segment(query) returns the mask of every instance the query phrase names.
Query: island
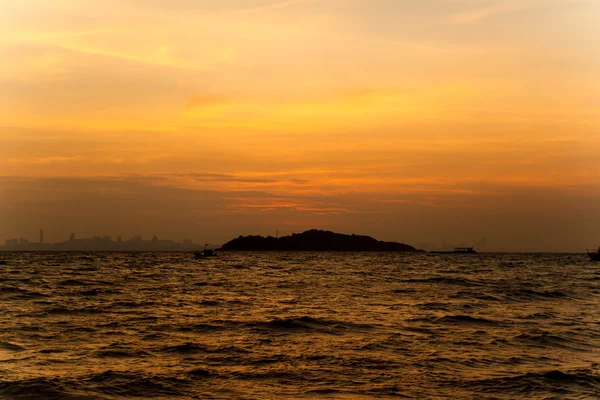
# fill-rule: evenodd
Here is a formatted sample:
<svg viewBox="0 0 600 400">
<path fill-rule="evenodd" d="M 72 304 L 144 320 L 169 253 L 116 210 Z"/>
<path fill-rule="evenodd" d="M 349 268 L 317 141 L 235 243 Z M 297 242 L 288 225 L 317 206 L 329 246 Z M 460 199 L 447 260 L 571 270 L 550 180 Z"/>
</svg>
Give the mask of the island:
<svg viewBox="0 0 600 400">
<path fill-rule="evenodd" d="M 228 242 L 221 247 L 218 251 L 312 251 L 366 252 L 424 252 L 409 245 L 401 243 L 379 241 L 369 236 L 357 235 L 353 234 L 349 235 L 314 229 L 301 233 L 277 238 L 269 236 L 268 237 L 256 236 L 241 236 Z"/>
</svg>

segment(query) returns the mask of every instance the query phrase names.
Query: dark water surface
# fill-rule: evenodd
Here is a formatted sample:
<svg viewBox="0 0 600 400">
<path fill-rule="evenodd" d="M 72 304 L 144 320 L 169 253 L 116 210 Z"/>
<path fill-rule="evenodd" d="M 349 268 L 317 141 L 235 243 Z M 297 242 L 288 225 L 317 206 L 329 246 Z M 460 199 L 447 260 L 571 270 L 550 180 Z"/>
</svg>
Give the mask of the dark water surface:
<svg viewBox="0 0 600 400">
<path fill-rule="evenodd" d="M 184 253 L 14 253 L 0 255 L 7 265 L 0 265 L 0 399 L 131 399 L 138 398 L 231 399 L 324 398 L 359 399 L 375 398 L 456 399 L 600 399 L 600 266 L 580 255 L 488 254 L 471 255 L 302 253 L 226 254 L 199 261 Z"/>
</svg>

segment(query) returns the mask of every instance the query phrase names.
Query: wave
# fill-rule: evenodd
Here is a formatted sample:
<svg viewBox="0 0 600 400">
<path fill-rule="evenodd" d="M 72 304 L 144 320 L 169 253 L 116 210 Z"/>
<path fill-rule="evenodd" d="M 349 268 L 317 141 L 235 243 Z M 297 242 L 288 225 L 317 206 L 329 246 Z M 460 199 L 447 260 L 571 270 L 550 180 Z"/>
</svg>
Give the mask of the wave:
<svg viewBox="0 0 600 400">
<path fill-rule="evenodd" d="M 477 287 L 484 286 L 484 284 L 480 282 L 473 280 L 465 278 L 438 277 L 437 277 L 431 277 L 433 278 L 417 279 L 419 278 L 404 280 L 401 282 L 412 283 L 421 283 L 438 284 L 453 285 L 473 287 Z"/>
<path fill-rule="evenodd" d="M 79 380 L 79 386 L 85 386 L 93 388 L 97 391 L 106 394 L 114 396 L 133 397 L 180 396 L 183 394 L 180 389 L 188 384 L 186 380 L 173 377 L 165 377 L 153 375 L 129 372 L 115 372 L 109 369 L 108 371 L 90 376 Z"/>
<path fill-rule="evenodd" d="M 415 293 L 418 291 L 415 289 L 410 289 L 406 288 L 404 289 L 396 289 L 392 290 L 392 293 L 399 294 L 406 294 L 411 293 L 409 294 Z"/>
<path fill-rule="evenodd" d="M 0 398 L 4 398 L 14 400 L 58 400 L 62 399 L 67 400 L 95 400 L 100 397 L 90 395 L 84 396 L 73 393 L 70 389 L 64 386 L 60 379 L 56 378 L 36 378 L 16 381 L 0 381 Z"/>
<path fill-rule="evenodd" d="M 9 350 L 7 351 L 19 352 L 27 350 L 23 347 L 19 345 L 13 343 L 7 342 L 1 342 L 0 340 L 0 349 Z"/>
<path fill-rule="evenodd" d="M 25 332 L 43 332 L 47 330 L 47 328 L 42 326 L 30 325 L 24 325 L 16 328 L 12 328 L 11 330 Z"/>
<path fill-rule="evenodd" d="M 187 353 L 206 352 L 206 348 L 205 346 L 197 345 L 193 343 L 186 343 L 184 344 L 169 346 L 168 346 L 162 349 L 165 351 L 170 352 L 182 353 L 189 354 Z"/>
<path fill-rule="evenodd" d="M 497 321 L 479 317 L 474 317 L 466 315 L 445 315 L 447 316 L 437 317 L 432 316 L 430 317 L 419 318 L 408 320 L 414 322 L 423 322 L 437 324 L 448 324 L 471 325 L 498 325 L 503 324 L 499 321 Z"/>
<path fill-rule="evenodd" d="M 321 389 L 315 389 L 307 391 L 303 394 L 313 396 L 317 395 L 318 396 L 331 396 L 341 394 L 340 390 L 329 388 L 325 388 Z"/>
<path fill-rule="evenodd" d="M 100 358 L 141 358 L 146 357 L 151 355 L 144 351 L 140 350 L 118 349 L 102 349 L 95 352 L 93 356 Z"/>
<path fill-rule="evenodd" d="M 93 272 L 98 271 L 101 269 L 92 265 L 87 264 L 83 264 L 81 265 L 86 265 L 88 266 L 78 268 L 78 272 Z"/>
<path fill-rule="evenodd" d="M 209 371 L 201 368 L 197 368 L 186 372 L 187 374 L 195 377 L 206 377 L 211 375 L 213 374 Z"/>
<path fill-rule="evenodd" d="M 68 330 L 71 332 L 76 332 L 91 333 L 96 332 L 96 329 L 91 327 L 92 326 L 80 326 L 76 327 L 73 327 Z"/>
<path fill-rule="evenodd" d="M 534 347 L 549 348 L 581 349 L 589 347 L 589 345 L 581 341 L 554 335 L 547 332 L 541 332 L 537 333 L 526 333 L 515 336 L 512 340 L 520 343 L 524 343 Z"/>
<path fill-rule="evenodd" d="M 29 278 L 23 278 L 11 277 L 9 278 L 0 278 L 0 282 L 10 282 L 14 283 L 18 282 L 19 283 L 23 283 L 28 284 L 32 282 L 33 281 Z"/>
<path fill-rule="evenodd" d="M 272 320 L 252 323 L 247 324 L 250 329 L 257 330 L 262 330 L 286 332 L 312 332 L 336 333 L 341 331 L 370 329 L 375 327 L 373 325 L 365 324 L 360 324 L 349 322 L 344 322 L 319 318 L 315 318 L 307 316 L 301 316 L 303 317 L 276 318 Z"/>
<path fill-rule="evenodd" d="M 87 281 L 88 280 L 71 279 L 68 279 L 58 282 L 57 286 L 91 286 L 95 287 L 100 286 L 115 286 L 114 282 L 96 279 Z M 87 273 L 92 272 L 96 271 L 87 271 L 83 271 Z"/>
<path fill-rule="evenodd" d="M 221 331 L 228 328 L 222 325 L 218 325 L 199 323 L 200 324 L 195 324 L 181 327 L 177 328 L 178 331 L 183 332 L 199 332 L 204 333 Z"/>
<path fill-rule="evenodd" d="M 13 381 L 0 381 L 0 398 L 16 400 L 26 399 L 31 400 L 97 400 L 115 396 L 127 398 L 132 397 L 142 398 L 161 397 L 179 397 L 184 394 L 182 390 L 189 386 L 190 380 L 129 372 L 115 372 L 109 370 L 102 373 L 80 377 L 58 378 L 37 378 Z"/>
<path fill-rule="evenodd" d="M 221 303 L 220 301 L 208 300 L 203 300 L 198 304 L 209 307 L 219 306 Z"/>
<path fill-rule="evenodd" d="M 102 313 L 102 310 L 94 306 L 85 307 L 81 308 L 69 308 L 62 306 L 52 307 L 48 309 L 44 310 L 44 313 L 49 314 L 54 314 L 59 315 L 63 314 L 67 315 L 76 314 L 95 314 Z"/>
<path fill-rule="evenodd" d="M 38 353 L 45 354 L 50 354 L 63 353 L 67 350 L 61 349 L 43 349 L 38 351 L 40 352 Z"/>
<path fill-rule="evenodd" d="M 429 303 L 425 303 L 419 304 L 417 306 L 418 308 L 424 310 L 449 311 L 450 307 L 449 305 L 445 303 L 435 302 L 427 302 Z"/>
<path fill-rule="evenodd" d="M 95 288 L 91 288 L 93 289 L 85 290 L 80 292 L 80 295 L 85 296 L 110 295 L 111 294 L 118 294 L 122 293 L 118 291 L 113 289 Z"/>
<path fill-rule="evenodd" d="M 117 321 L 112 321 L 112 322 L 96 325 L 100 328 L 117 328 L 121 326 L 121 325 L 122 324 Z"/>
<path fill-rule="evenodd" d="M 73 279 L 68 279 L 59 283 L 60 286 L 85 286 L 89 285 L 89 283 Z"/>
<path fill-rule="evenodd" d="M 365 391 L 365 394 L 371 397 L 403 398 L 406 399 L 413 399 L 416 397 L 402 393 L 405 389 L 400 388 L 394 385 L 388 385 L 384 386 L 375 388 Z"/>
<path fill-rule="evenodd" d="M 583 369 L 567 372 L 563 372 L 559 370 L 554 370 L 543 372 L 532 372 L 508 377 L 485 379 L 470 382 L 470 385 L 483 392 L 496 392 L 500 393 L 513 392 L 517 392 L 523 395 L 530 393 L 549 392 L 555 394 L 560 394 L 562 398 L 573 390 L 579 395 L 585 394 L 598 396 L 600 388 L 600 376 L 594 374 L 589 370 Z"/>
<path fill-rule="evenodd" d="M 0 289 L 0 294 L 13 294 L 13 297 L 22 298 L 31 298 L 48 297 L 48 296 L 39 292 L 26 289 L 18 287 L 10 286 L 2 286 Z"/>
<path fill-rule="evenodd" d="M 487 302 L 496 302 L 503 301 L 503 299 L 497 296 L 493 296 L 489 294 L 485 293 L 481 293 L 476 291 L 459 291 L 449 296 L 450 298 L 455 299 L 475 299 Z"/>
<path fill-rule="evenodd" d="M 151 333 L 153 334 L 148 334 L 143 336 L 141 339 L 141 340 L 146 341 L 154 341 L 165 340 L 165 335 L 158 333 Z"/>
<path fill-rule="evenodd" d="M 246 380 L 250 381 L 265 380 L 285 380 L 289 382 L 297 382 L 302 379 L 306 377 L 309 373 L 305 372 L 304 373 L 298 372 L 282 371 L 272 370 L 271 371 L 259 372 L 237 372 L 232 374 L 236 380 Z"/>
<path fill-rule="evenodd" d="M 131 309 L 148 307 L 157 305 L 158 303 L 155 301 L 142 301 L 124 300 L 122 301 L 115 301 L 107 305 L 106 304 L 106 309 Z M 151 318 L 156 318 L 155 316 Z"/>
<path fill-rule="evenodd" d="M 528 301 L 535 300 L 551 300 L 571 297 L 567 293 L 560 291 L 556 290 L 544 291 L 539 291 L 531 289 L 521 289 L 516 291 L 504 292 L 499 292 L 506 298 L 510 300 L 517 300 L 519 301 L 524 300 Z"/>
<path fill-rule="evenodd" d="M 206 353 L 233 354 L 245 354 L 250 353 L 249 351 L 238 347 L 232 346 L 221 347 L 201 345 L 190 342 L 187 343 L 164 347 L 162 351 L 180 353 L 184 354 L 201 353 Z"/>
</svg>

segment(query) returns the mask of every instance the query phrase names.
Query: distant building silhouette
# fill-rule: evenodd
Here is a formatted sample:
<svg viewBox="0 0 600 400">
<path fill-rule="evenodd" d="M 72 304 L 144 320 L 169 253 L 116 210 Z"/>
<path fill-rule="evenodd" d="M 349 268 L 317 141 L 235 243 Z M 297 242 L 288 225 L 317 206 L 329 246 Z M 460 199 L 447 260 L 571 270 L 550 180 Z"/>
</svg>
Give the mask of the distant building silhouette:
<svg viewBox="0 0 600 400">
<path fill-rule="evenodd" d="M 170 240 L 159 240 L 157 235 L 152 236 L 152 240 L 143 240 L 140 235 L 134 237 L 130 240 L 123 241 L 120 235 L 117 242 L 113 241 L 111 236 L 107 235 L 75 239 L 75 233 L 71 233 L 66 241 L 52 243 L 30 242 L 25 238 L 19 238 L 5 239 L 5 246 L 0 246 L 0 251 L 89 251 L 190 251 L 197 250 L 199 244 L 195 244 L 190 240 L 180 243 Z M 43 240 L 43 231 L 40 231 L 40 240 Z"/>
</svg>

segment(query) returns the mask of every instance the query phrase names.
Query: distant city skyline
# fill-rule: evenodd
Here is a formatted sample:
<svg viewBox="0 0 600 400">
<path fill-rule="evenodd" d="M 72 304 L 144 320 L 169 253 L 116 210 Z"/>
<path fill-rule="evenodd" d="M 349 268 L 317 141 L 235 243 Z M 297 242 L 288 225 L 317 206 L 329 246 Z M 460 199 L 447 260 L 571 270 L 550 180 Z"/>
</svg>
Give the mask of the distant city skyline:
<svg viewBox="0 0 600 400">
<path fill-rule="evenodd" d="M 148 239 L 142 235 L 134 235 L 124 240 L 121 235 L 111 236 L 113 235 L 94 235 L 86 237 L 78 237 L 75 232 L 71 232 L 68 237 L 63 241 L 89 240 L 90 239 L 97 240 L 114 241 L 118 242 L 125 241 L 148 240 L 159 240 L 157 235 L 151 235 L 150 239 Z M 43 234 L 42 235 L 43 230 L 40 230 L 40 240 L 36 242 L 24 237 L 15 238 L 15 237 L 5 239 L 5 243 L 8 244 L 9 242 L 14 243 L 14 241 L 28 243 L 44 243 Z M 190 239 L 183 239 L 182 242 L 194 242 Z M 47 240 L 46 243 L 50 243 Z M 172 240 L 170 239 L 164 239 L 167 240 Z"/>
<path fill-rule="evenodd" d="M 77 232 L 71 232 L 65 237 L 59 237 L 64 235 L 60 235 L 50 230 L 46 230 L 50 235 L 50 240 L 44 238 L 44 229 L 39 229 L 39 241 L 31 240 L 31 236 L 23 235 L 8 235 L 4 240 L 5 244 L 22 242 L 27 243 L 52 243 L 68 241 L 85 240 L 93 239 L 94 240 L 102 240 L 120 242 L 125 241 L 148 240 L 171 240 L 176 241 L 178 240 L 183 243 L 189 242 L 191 243 L 195 242 L 189 238 L 185 238 L 165 239 L 153 233 L 153 234 L 144 235 L 139 233 L 128 235 L 112 235 L 102 234 L 78 235 Z"/>
<path fill-rule="evenodd" d="M 180 242 L 168 239 L 160 239 L 155 234 L 149 240 L 145 239 L 140 235 L 136 235 L 123 241 L 120 235 L 115 238 L 115 241 L 111 235 L 96 235 L 89 237 L 76 238 L 75 233 L 71 233 L 67 240 L 51 242 L 44 241 L 43 230 L 40 230 L 40 238 L 39 242 L 30 241 L 25 238 L 15 238 L 5 239 L 5 246 L 0 246 L 0 250 L 8 250 L 23 251 L 27 250 L 38 251 L 42 250 L 51 251 L 67 251 L 71 250 L 82 251 L 110 250 L 121 251 L 153 250 L 164 251 L 189 251 L 197 249 L 208 243 L 201 244 L 195 243 L 190 239 L 185 239 Z M 218 244 L 208 244 L 213 247 Z"/>
</svg>

